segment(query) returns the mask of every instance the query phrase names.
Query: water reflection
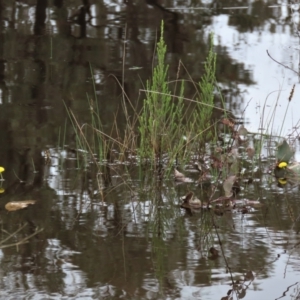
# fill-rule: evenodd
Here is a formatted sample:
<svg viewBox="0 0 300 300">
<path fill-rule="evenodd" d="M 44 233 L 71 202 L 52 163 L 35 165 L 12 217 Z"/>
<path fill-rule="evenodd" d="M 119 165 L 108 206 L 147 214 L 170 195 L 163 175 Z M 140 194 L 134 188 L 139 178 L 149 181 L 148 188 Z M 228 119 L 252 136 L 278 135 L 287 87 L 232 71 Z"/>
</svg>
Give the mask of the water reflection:
<svg viewBox="0 0 300 300">
<path fill-rule="evenodd" d="M 297 99 L 298 76 L 268 58 L 265 49 L 269 50 L 273 57 L 291 68 L 298 64 L 298 35 L 299 7 L 275 1 L 226 2 L 225 8 L 217 0 L 203 3 L 169 1 L 72 1 L 56 0 L 52 1 L 20 1 L 1 4 L 0 89 L 1 166 L 5 167 L 5 193 L 1 194 L 1 241 L 24 224 L 28 225 L 15 238 L 24 238 L 39 228 L 45 229 L 23 246 L 2 249 L 0 255 L 1 270 L 0 284 L 3 297 L 46 299 L 76 298 L 181 299 L 222 299 L 231 289 L 234 298 L 278 299 L 290 285 L 295 288 L 288 293 L 294 300 L 299 294 L 299 285 L 294 278 L 299 275 L 298 260 L 299 205 L 298 187 L 279 189 L 267 171 L 272 159 L 263 162 L 263 168 L 256 176 L 253 185 L 248 185 L 242 192 L 245 198 L 261 200 L 265 205 L 244 215 L 240 213 L 227 213 L 222 217 L 214 216 L 215 225 L 209 212 L 189 213 L 180 209 L 179 197 L 187 193 L 187 186 L 175 186 L 172 180 L 161 183 L 153 174 L 113 160 L 97 169 L 86 155 L 77 149 L 73 126 L 68 121 L 65 105 L 75 111 L 81 125 L 90 119 L 88 98 L 98 103 L 105 130 L 109 130 L 122 98 L 122 86 L 131 101 L 139 103 L 144 97 L 138 92 L 151 74 L 154 48 L 161 19 L 165 20 L 165 38 L 168 48 L 171 81 L 177 75 L 179 58 L 190 74 L 181 70 L 183 77 L 198 81 L 203 72 L 203 61 L 208 50 L 208 33 L 213 30 L 218 54 L 217 75 L 228 108 L 251 124 L 255 132 L 259 124 L 267 124 L 259 119 L 266 97 L 275 90 L 281 90 L 276 119 L 282 120 L 292 85 L 296 84 L 294 99 Z M 25 210 L 8 213 L 3 209 L 8 200 L 37 200 L 37 204 Z M 209 249 L 214 246 L 221 253 L 220 240 L 225 253 L 216 259 L 209 259 Z M 288 130 L 297 125 L 298 119 L 287 117 Z M 273 106 L 277 92 L 268 99 L 267 105 Z M 45 163 L 44 152 L 49 149 L 50 163 Z M 198 187 L 192 186 L 203 198 L 208 196 Z M 193 87 L 187 86 L 187 97 L 192 97 Z M 290 111 L 300 111 L 297 107 L 292 99 Z M 269 147 L 262 151 L 265 157 L 271 156 Z M 119 117 L 118 122 L 124 122 L 124 117 Z"/>
</svg>

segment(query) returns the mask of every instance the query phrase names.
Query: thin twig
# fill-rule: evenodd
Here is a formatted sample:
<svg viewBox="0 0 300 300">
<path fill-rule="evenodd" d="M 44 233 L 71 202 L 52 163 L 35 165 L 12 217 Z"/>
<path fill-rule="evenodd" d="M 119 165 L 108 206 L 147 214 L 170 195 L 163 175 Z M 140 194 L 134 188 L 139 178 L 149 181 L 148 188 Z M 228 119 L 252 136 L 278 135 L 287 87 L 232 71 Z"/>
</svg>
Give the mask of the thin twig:
<svg viewBox="0 0 300 300">
<path fill-rule="evenodd" d="M 0 245 L 0 249 L 16 246 L 18 247 L 18 246 L 28 242 L 28 240 L 42 231 L 43 231 L 43 228 L 39 229 L 35 229 L 37 230 L 32 234 L 15 243 L 8 244 L 4 245 Z M 2 243 L 6 240 L 7 240 L 12 237 L 22 229 L 26 226 L 26 224 L 20 228 L 12 234 L 9 237 L 2 241 L 0 242 Z"/>
<path fill-rule="evenodd" d="M 17 230 L 15 232 L 11 234 L 5 230 L 3 229 L 2 228 L 2 232 L 9 234 L 9 236 L 3 240 L 0 241 L 0 246 L 1 248 L 1 244 L 5 243 L 5 242 L 11 238 L 24 228 L 27 224 L 25 224 Z"/>
<path fill-rule="evenodd" d="M 147 93 L 151 93 L 158 94 L 162 95 L 169 96 L 176 98 L 179 98 L 188 101 L 203 105 L 204 106 L 210 107 L 224 112 L 231 113 L 231 111 L 221 108 L 217 107 L 213 105 L 198 101 L 183 97 L 170 94 L 164 93 L 159 92 L 155 91 L 140 89 L 139 91 Z"/>
<path fill-rule="evenodd" d="M 286 68 L 292 71 L 298 75 L 299 77 L 300 74 L 298 72 L 291 68 L 287 66 L 282 63 L 281 63 L 273 58 L 269 53 L 267 49 L 266 51 L 267 53 L 270 58 L 277 63 L 285 68 Z"/>
</svg>

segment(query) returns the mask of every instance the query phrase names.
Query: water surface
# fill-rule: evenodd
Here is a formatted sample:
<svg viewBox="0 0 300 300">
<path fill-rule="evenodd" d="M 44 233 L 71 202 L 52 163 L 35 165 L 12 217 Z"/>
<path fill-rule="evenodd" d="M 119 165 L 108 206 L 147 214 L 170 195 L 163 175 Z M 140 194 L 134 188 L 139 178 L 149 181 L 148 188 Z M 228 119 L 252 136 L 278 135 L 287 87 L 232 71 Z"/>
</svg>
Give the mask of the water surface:
<svg viewBox="0 0 300 300">
<path fill-rule="evenodd" d="M 192 214 L 180 208 L 180 198 L 190 189 L 205 200 L 211 192 L 194 183 L 176 185 L 172 177 L 159 181 L 153 173 L 140 169 L 134 164 L 123 164 L 116 160 L 102 166 L 100 171 L 78 150 L 74 129 L 65 108 L 73 110 L 81 125 L 90 120 L 90 104 L 98 105 L 105 130 L 109 130 L 122 103 L 122 83 L 130 101 L 140 105 L 144 98 L 140 90 L 151 75 L 153 55 L 161 21 L 165 21 L 165 38 L 168 49 L 167 58 L 170 80 L 176 79 L 179 58 L 194 80 L 198 81 L 203 73 L 203 63 L 209 48 L 208 41 L 210 32 L 214 33 L 215 49 L 218 55 L 216 75 L 228 109 L 243 120 L 249 131 L 256 132 L 260 129 L 285 136 L 290 133 L 297 148 L 299 100 L 298 86 L 299 42 L 299 5 L 280 1 L 231 1 L 223 5 L 216 1 L 161 1 L 21 1 L 1 4 L 0 89 L 1 166 L 5 167 L 3 187 L 6 191 L 0 195 L 1 239 L 5 245 L 17 242 L 33 234 L 39 227 L 44 229 L 23 245 L 2 248 L 0 254 L 1 271 L 0 275 L 1 299 L 220 299 L 230 293 L 234 299 L 299 299 L 299 186 L 287 185 L 281 189 L 270 171 L 276 159 L 270 147 L 264 147 L 261 161 L 254 161 L 259 168 L 250 185 L 242 184 L 241 199 L 259 200 L 264 206 L 251 209 L 245 214 L 237 210 L 217 216 L 207 211 Z M 18 200 L 37 200 L 36 204 L 23 210 L 8 213 L 4 207 L 7 202 Z M 219 251 L 219 257 L 211 257 L 209 250 L 212 246 Z M 4 240 L 21 226 L 26 226 L 9 240 Z M 188 85 L 186 97 L 193 97 L 194 90 Z M 118 113 L 117 122 L 125 123 L 124 115 Z M 287 100 L 294 85 L 295 91 L 292 100 Z M 267 51 L 275 59 L 284 65 L 278 64 L 268 56 Z M 188 78 L 188 74 L 181 69 L 182 76 Z M 216 194 L 222 194 L 221 183 Z M 194 179 L 198 174 L 190 173 Z"/>
</svg>

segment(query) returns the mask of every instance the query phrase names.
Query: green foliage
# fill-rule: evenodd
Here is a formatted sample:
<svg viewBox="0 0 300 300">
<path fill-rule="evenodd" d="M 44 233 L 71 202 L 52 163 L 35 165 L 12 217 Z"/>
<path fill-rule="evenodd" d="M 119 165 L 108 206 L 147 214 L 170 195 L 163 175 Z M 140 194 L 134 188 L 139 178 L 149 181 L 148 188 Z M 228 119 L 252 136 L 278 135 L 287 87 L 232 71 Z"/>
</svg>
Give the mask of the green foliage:
<svg viewBox="0 0 300 300">
<path fill-rule="evenodd" d="M 277 148 L 277 152 L 276 157 L 278 162 L 284 162 L 289 163 L 290 159 L 293 157 L 294 153 L 294 152 L 290 147 L 286 140 L 283 140 L 281 144 L 279 144 Z"/>
<path fill-rule="evenodd" d="M 199 137 L 199 143 L 201 146 L 205 142 L 212 138 L 213 130 L 207 130 L 208 128 L 211 129 L 212 123 L 212 116 L 214 105 L 214 93 L 216 81 L 215 75 L 216 71 L 216 54 L 213 49 L 213 33 L 210 36 L 210 47 L 209 52 L 204 65 L 204 73 L 199 84 L 200 94 L 200 99 L 197 100 L 197 103 L 192 116 L 194 127 L 196 129 L 196 133 Z"/>
<path fill-rule="evenodd" d="M 166 46 L 163 37 L 163 21 L 161 27 L 161 34 L 160 39 L 157 45 L 157 66 L 154 68 L 153 73 L 152 80 L 147 82 L 147 89 L 146 98 L 144 101 L 143 109 L 139 119 L 140 144 L 139 153 L 142 158 L 149 158 L 152 160 L 156 158 L 161 158 L 162 153 L 168 153 L 172 152 L 174 143 L 180 140 L 182 132 L 183 101 L 182 97 L 184 89 L 183 85 L 181 86 L 180 97 L 175 101 L 172 97 L 168 85 L 167 76 L 168 78 L 168 65 L 165 65 Z"/>
<path fill-rule="evenodd" d="M 152 163 L 156 159 L 161 160 L 163 154 L 167 154 L 171 163 L 176 159 L 182 161 L 191 157 L 192 152 L 199 149 L 199 145 L 203 146 L 213 136 L 212 115 L 214 104 L 214 99 L 216 63 L 216 55 L 213 50 L 213 35 L 210 36 L 210 46 L 209 53 L 204 65 L 204 74 L 199 84 L 200 96 L 197 100 L 192 113 L 188 114 L 185 106 L 183 102 L 184 87 L 183 80 L 180 89 L 179 96 L 176 95 L 172 96 L 169 88 L 168 77 L 168 65 L 165 64 L 166 46 L 163 37 L 163 22 L 161 25 L 161 35 L 157 47 L 157 64 L 153 71 L 152 79 L 147 84 L 146 99 L 144 100 L 142 112 L 139 118 L 139 126 L 140 140 L 139 153 L 140 157 L 150 159 Z"/>
<path fill-rule="evenodd" d="M 126 117 L 126 126 L 119 129 L 116 119 L 109 133 L 104 132 L 98 106 L 96 91 L 93 99 L 88 96 L 88 102 L 91 113 L 91 118 L 88 124 L 81 125 L 72 111 L 67 108 L 68 113 L 76 133 L 76 139 L 78 148 L 86 150 L 96 163 L 95 153 L 97 155 L 97 161 L 110 160 L 112 156 L 112 150 L 114 150 L 114 158 L 119 152 L 119 160 L 126 159 L 126 153 L 138 153 L 142 161 L 147 160 L 156 166 L 163 163 L 165 170 L 169 171 L 173 165 L 175 160 L 183 164 L 190 160 L 195 151 L 200 149 L 212 137 L 215 130 L 212 120 L 212 114 L 214 106 L 214 100 L 216 61 L 216 55 L 213 50 L 213 35 L 210 36 L 210 46 L 208 55 L 204 65 L 204 73 L 199 84 L 199 99 L 184 99 L 184 80 L 180 85 L 177 77 L 174 93 L 171 93 L 168 78 L 169 67 L 165 62 L 167 48 L 163 36 L 163 23 L 162 21 L 160 36 L 156 50 L 156 65 L 153 70 L 152 78 L 146 84 L 146 94 L 140 114 L 134 109 L 134 118 L 129 118 L 125 101 L 123 101 L 123 111 Z M 138 135 L 136 135 L 136 120 L 138 124 Z M 183 100 L 190 100 L 188 106 Z M 94 91 L 96 90 L 93 82 Z"/>
</svg>

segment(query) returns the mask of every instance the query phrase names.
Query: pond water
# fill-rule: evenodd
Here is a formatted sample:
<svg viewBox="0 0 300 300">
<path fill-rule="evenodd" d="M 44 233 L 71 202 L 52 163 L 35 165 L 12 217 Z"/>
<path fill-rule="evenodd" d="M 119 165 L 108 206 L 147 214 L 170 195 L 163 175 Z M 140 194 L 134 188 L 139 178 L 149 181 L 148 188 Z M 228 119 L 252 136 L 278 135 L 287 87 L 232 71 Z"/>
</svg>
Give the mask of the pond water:
<svg viewBox="0 0 300 300">
<path fill-rule="evenodd" d="M 280 299 L 300 299 L 299 202 L 299 187 L 296 183 L 280 186 L 271 173 L 275 163 L 274 139 L 265 140 L 260 158 L 241 158 L 248 171 L 240 179 L 241 191 L 238 199 L 258 200 L 261 205 L 244 211 L 237 209 L 218 215 L 211 210 L 190 211 L 180 208 L 181 198 L 190 190 L 207 201 L 211 194 L 210 188 L 195 182 L 176 184 L 172 176 L 161 180 L 144 166 L 115 160 L 98 168 L 76 144 L 76 137 L 66 107 L 73 111 L 81 125 L 90 120 L 90 103 L 97 102 L 104 130 L 109 130 L 115 120 L 122 125 L 126 120 L 121 113 L 122 101 L 122 82 L 128 98 L 138 106 L 145 96 L 140 90 L 151 76 L 154 50 L 161 19 L 165 21 L 165 37 L 170 80 L 175 79 L 180 59 L 194 81 L 199 81 L 208 49 L 209 34 L 213 31 L 217 63 L 217 78 L 228 109 L 241 119 L 250 132 L 272 133 L 286 137 L 290 135 L 294 147 L 298 150 L 299 94 L 299 4 L 286 1 L 202 1 L 132 1 L 26 0 L 1 2 L 0 91 L 0 166 L 4 167 L 0 198 L 1 233 L 0 238 L 0 299 Z M 25 209 L 8 212 L 4 207 L 9 201 L 36 200 L 35 204 Z M 187 176 L 197 180 L 197 173 L 185 171 Z M 223 194 L 221 182 L 217 187 L 216 197 Z M 218 251 L 218 255 L 210 254 L 211 247 Z M 192 97 L 193 91 L 188 89 L 186 97 Z M 288 101 L 294 85 L 294 96 Z"/>
</svg>

